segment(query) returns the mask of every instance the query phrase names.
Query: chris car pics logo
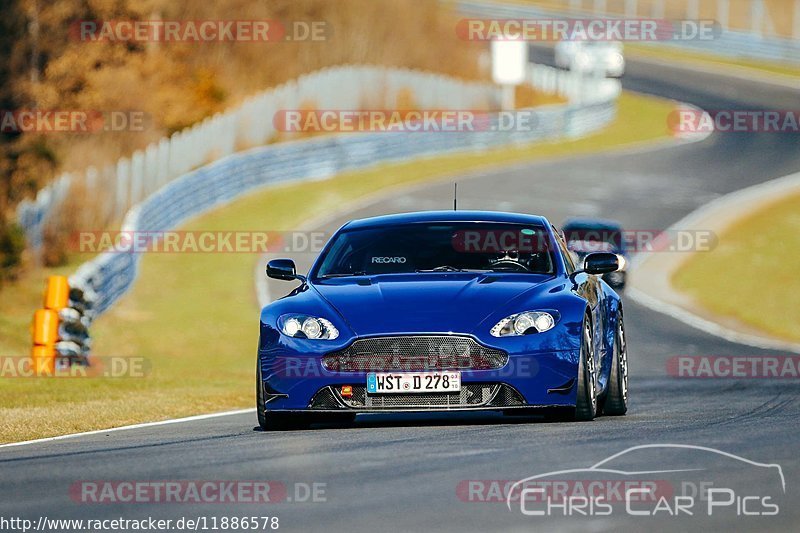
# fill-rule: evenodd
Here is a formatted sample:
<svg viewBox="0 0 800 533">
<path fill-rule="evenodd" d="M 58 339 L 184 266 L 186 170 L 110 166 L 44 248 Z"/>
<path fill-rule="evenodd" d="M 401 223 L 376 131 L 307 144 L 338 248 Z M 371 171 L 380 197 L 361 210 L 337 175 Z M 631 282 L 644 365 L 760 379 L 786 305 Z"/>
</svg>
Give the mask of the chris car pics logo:
<svg viewBox="0 0 800 533">
<path fill-rule="evenodd" d="M 508 509 L 529 517 L 580 516 L 590 517 L 620 515 L 635 517 L 767 517 L 779 514 L 787 491 L 783 471 L 779 464 L 758 462 L 735 454 L 709 447 L 685 444 L 647 444 L 628 448 L 587 467 L 578 467 L 536 474 L 518 481 L 507 489 L 506 502 Z M 614 496 L 595 487 L 616 487 L 612 480 L 624 480 L 622 493 Z M 569 491 L 556 493 L 552 487 L 569 486 Z"/>
</svg>

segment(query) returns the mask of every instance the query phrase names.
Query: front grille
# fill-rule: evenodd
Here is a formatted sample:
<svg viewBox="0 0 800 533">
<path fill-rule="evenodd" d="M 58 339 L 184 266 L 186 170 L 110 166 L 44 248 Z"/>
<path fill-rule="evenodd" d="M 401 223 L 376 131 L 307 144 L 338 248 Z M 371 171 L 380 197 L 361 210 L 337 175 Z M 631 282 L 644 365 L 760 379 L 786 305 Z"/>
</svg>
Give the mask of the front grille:
<svg viewBox="0 0 800 533">
<path fill-rule="evenodd" d="M 365 385 L 352 385 L 352 396 L 342 397 L 337 387 L 325 387 L 318 392 L 311 401 L 310 408 L 315 409 L 397 410 L 408 409 L 440 409 L 482 407 L 511 407 L 525 405 L 522 396 L 510 385 L 493 383 L 491 384 L 464 384 L 460 392 L 445 393 L 367 394 Z"/>
<path fill-rule="evenodd" d="M 335 372 L 404 371 L 449 370 L 489 370 L 503 367 L 508 362 L 508 354 L 504 351 L 485 347 L 468 337 L 450 336 L 400 336 L 396 337 L 380 337 L 357 340 L 346 349 L 323 356 L 323 365 L 327 370 Z"/>
</svg>

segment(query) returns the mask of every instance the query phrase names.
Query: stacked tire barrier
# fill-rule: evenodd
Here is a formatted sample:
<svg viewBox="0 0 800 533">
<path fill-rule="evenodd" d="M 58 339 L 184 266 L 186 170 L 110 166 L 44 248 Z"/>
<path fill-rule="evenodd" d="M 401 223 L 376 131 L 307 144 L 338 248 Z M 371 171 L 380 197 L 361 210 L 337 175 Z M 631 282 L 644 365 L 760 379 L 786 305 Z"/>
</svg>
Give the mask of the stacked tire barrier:
<svg viewBox="0 0 800 533">
<path fill-rule="evenodd" d="M 93 294 L 79 288 L 70 288 L 66 276 L 49 276 L 44 294 L 43 308 L 35 311 L 32 326 L 32 367 L 36 375 L 54 375 L 58 369 L 87 364 L 91 343 L 88 329 L 93 316 Z"/>
</svg>

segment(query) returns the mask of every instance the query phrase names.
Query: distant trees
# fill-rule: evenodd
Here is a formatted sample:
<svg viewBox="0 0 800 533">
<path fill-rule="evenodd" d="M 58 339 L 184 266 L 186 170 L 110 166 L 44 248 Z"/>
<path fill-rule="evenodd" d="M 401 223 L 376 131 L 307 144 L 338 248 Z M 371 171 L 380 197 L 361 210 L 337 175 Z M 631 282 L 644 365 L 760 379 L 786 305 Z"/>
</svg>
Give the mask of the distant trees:
<svg viewBox="0 0 800 533">
<path fill-rule="evenodd" d="M 13 133 L 0 132 L 0 287 L 8 279 L 14 276 L 20 265 L 22 249 L 21 233 L 10 215 L 10 208 L 18 202 L 19 192 L 12 185 L 16 163 L 20 155 L 17 146 L 19 136 Z M 19 45 L 25 31 L 24 16 L 20 13 L 18 0 L 4 0 L 3 15 L 0 19 L 0 110 L 17 109 L 19 103 L 12 88 L 11 80 L 24 68 L 24 63 L 21 59 Z"/>
</svg>

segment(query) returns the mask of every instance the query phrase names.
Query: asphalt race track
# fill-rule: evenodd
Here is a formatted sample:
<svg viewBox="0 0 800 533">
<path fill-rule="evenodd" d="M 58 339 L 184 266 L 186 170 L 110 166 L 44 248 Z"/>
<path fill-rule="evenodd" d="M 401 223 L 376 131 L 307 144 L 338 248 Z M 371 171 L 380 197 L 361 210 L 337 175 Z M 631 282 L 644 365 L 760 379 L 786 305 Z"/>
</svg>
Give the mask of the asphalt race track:
<svg viewBox="0 0 800 533">
<path fill-rule="evenodd" d="M 0 450 L 0 515 L 35 518 L 48 510 L 48 518 L 279 516 L 281 529 L 289 531 L 469 531 L 566 529 L 571 530 L 647 529 L 792 530 L 800 517 L 800 461 L 796 446 L 800 406 L 797 380 L 692 380 L 667 377 L 665 362 L 674 355 L 764 355 L 770 352 L 728 343 L 626 300 L 625 306 L 631 371 L 631 407 L 627 417 L 598 419 L 591 423 L 551 423 L 490 417 L 371 417 L 351 426 L 266 434 L 253 429 L 257 422 L 253 413 L 159 427 L 145 428 Z M 701 205 L 725 193 L 800 170 L 800 141 L 796 135 L 717 134 L 700 143 L 541 162 L 459 181 L 459 207 L 541 213 L 558 224 L 571 215 L 609 216 L 631 229 L 665 228 Z M 515 506 L 510 512 L 503 503 L 464 501 L 456 492 L 463 480 L 513 480 L 554 470 L 587 467 L 632 445 L 675 443 L 713 447 L 757 462 L 781 464 L 787 485 L 777 517 L 741 517 L 732 509 L 709 517 L 633 517 L 620 512 L 607 517 L 550 518 L 524 515 Z M 78 480 L 176 480 L 277 480 L 289 487 L 296 483 L 325 483 L 325 501 L 313 503 L 237 504 L 78 504 L 70 498 L 69 489 Z M 745 108 L 800 109 L 800 90 L 766 85 L 631 61 L 624 86 L 714 109 Z M 445 209 L 452 205 L 452 184 L 427 186 L 365 207 L 345 218 L 414 210 Z M 774 493 L 774 479 L 755 475 L 748 469 L 733 466 L 723 473 L 726 486 Z M 655 455 L 637 456 L 626 465 L 635 471 L 670 468 Z M 269 285 L 275 298 L 293 286 L 276 282 Z M 702 458 L 692 456 L 691 468 L 706 468 Z M 297 256 L 302 270 L 312 257 Z M 343 218 L 321 229 L 330 233 Z"/>
</svg>

